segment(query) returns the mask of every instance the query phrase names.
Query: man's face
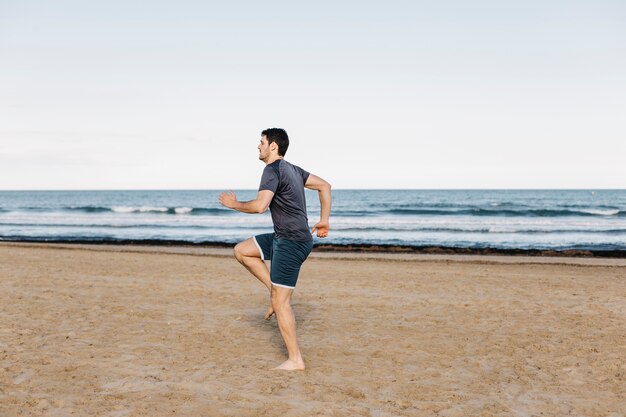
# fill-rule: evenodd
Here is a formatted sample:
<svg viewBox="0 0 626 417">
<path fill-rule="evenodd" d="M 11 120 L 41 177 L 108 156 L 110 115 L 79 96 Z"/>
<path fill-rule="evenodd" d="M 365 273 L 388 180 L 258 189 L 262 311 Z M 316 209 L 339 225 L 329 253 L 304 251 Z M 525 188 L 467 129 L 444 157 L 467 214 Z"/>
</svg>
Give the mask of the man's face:
<svg viewBox="0 0 626 417">
<path fill-rule="evenodd" d="M 260 160 L 264 160 L 270 156 L 270 146 L 267 140 L 266 136 L 262 136 L 261 139 L 260 143 L 258 146 L 259 154 L 259 158 Z"/>
</svg>

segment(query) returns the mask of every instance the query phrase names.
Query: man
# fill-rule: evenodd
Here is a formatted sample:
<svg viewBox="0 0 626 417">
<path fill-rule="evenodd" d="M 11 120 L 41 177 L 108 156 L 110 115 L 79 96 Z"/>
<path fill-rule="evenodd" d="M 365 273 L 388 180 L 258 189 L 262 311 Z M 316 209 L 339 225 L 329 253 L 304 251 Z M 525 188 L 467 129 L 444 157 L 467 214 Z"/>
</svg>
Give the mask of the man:
<svg viewBox="0 0 626 417">
<path fill-rule="evenodd" d="M 297 341 L 295 318 L 290 303 L 292 294 L 296 284 L 300 268 L 312 249 L 312 233 L 317 232 L 317 236 L 323 238 L 328 236 L 330 210 L 331 206 L 331 185 L 324 180 L 284 160 L 284 156 L 289 146 L 289 140 L 285 129 L 273 128 L 262 131 L 259 147 L 259 159 L 266 163 L 256 200 L 239 203 L 234 192 L 224 192 L 219 197 L 219 202 L 224 206 L 245 213 L 264 213 L 269 207 L 274 225 L 274 233 L 257 235 L 236 245 L 234 250 L 235 258 L 270 290 L 270 306 L 265 315 L 265 319 L 269 319 L 275 312 L 280 332 L 288 351 L 289 358 L 282 364 L 274 369 L 287 370 L 304 370 L 305 366 Z M 304 188 L 318 190 L 321 208 L 320 221 L 309 231 Z M 266 267 L 265 260 L 271 260 L 271 271 Z"/>
</svg>

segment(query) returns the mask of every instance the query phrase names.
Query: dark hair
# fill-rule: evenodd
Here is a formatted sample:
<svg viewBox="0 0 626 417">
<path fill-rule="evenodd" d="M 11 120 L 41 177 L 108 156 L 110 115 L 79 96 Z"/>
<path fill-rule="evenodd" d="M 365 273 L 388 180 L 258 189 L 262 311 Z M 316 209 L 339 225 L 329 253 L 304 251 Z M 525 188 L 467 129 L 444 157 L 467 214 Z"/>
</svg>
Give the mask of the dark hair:
<svg viewBox="0 0 626 417">
<path fill-rule="evenodd" d="M 261 134 L 262 136 L 266 136 L 269 145 L 274 142 L 278 144 L 278 153 L 281 157 L 285 155 L 289 146 L 289 139 L 287 133 L 284 129 L 278 128 L 270 128 L 262 131 Z"/>
</svg>

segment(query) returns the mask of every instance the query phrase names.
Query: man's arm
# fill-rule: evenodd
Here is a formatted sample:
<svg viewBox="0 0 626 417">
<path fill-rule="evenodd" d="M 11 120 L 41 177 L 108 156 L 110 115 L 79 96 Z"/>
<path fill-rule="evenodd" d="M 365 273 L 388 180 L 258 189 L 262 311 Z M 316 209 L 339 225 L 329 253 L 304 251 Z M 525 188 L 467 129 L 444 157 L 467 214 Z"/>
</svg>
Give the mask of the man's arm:
<svg viewBox="0 0 626 417">
<path fill-rule="evenodd" d="M 323 179 L 312 174 L 310 174 L 305 184 L 306 188 L 319 191 L 317 192 L 319 197 L 321 210 L 320 215 L 320 221 L 311 229 L 313 234 L 317 229 L 317 237 L 328 237 L 329 221 L 332 200 L 331 189 L 331 185 Z"/>
<path fill-rule="evenodd" d="M 245 213 L 255 214 L 256 213 L 264 213 L 268 208 L 274 195 L 273 191 L 267 190 L 260 190 L 257 197 L 255 200 L 244 202 L 238 201 L 234 192 L 225 192 L 221 193 L 218 200 L 223 206 Z"/>
</svg>

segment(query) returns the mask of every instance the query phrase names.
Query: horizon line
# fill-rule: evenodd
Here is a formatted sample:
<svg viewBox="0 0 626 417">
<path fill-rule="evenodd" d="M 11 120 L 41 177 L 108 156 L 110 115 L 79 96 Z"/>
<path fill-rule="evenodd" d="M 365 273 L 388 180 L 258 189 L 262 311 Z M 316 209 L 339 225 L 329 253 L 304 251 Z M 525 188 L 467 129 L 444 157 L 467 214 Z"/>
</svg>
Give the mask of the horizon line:
<svg viewBox="0 0 626 417">
<path fill-rule="evenodd" d="M 471 187 L 465 188 L 383 188 L 379 187 L 369 188 L 351 188 L 332 188 L 336 191 L 473 191 L 552 191 L 594 191 L 598 190 L 605 191 L 626 191 L 626 188 L 595 188 L 591 187 L 573 188 L 475 188 Z M 130 188 L 126 189 L 114 188 L 93 189 L 71 188 L 38 189 L 35 188 L 31 189 L 0 189 L 0 192 L 57 192 L 86 191 L 90 192 L 105 191 L 257 191 L 257 188 Z"/>
</svg>

